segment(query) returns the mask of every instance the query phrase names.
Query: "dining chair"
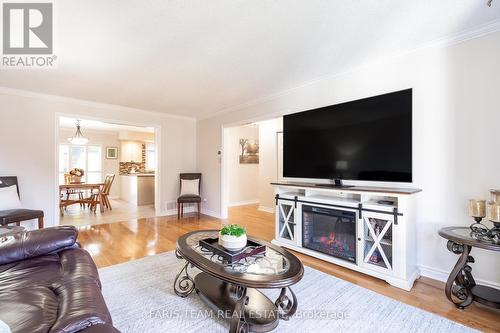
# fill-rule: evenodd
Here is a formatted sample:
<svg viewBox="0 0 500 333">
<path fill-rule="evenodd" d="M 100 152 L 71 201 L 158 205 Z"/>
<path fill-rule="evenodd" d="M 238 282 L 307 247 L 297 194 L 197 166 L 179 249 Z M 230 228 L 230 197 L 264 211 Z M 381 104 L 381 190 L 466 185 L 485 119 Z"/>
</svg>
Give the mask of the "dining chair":
<svg viewBox="0 0 500 333">
<path fill-rule="evenodd" d="M 109 198 L 110 191 L 115 178 L 115 174 L 107 174 L 105 178 L 103 189 L 101 193 L 105 207 L 111 210 L 112 210 L 112 207 Z"/>
<path fill-rule="evenodd" d="M 111 210 L 112 210 L 112 207 L 109 198 L 110 191 L 115 178 L 115 174 L 106 174 L 103 186 L 102 187 L 100 195 L 101 195 L 101 199 L 105 207 Z M 90 198 L 91 202 L 96 202 L 98 199 L 99 193 L 92 192 Z M 91 207 L 91 210 L 96 210 L 96 204 L 89 204 L 89 207 Z"/>
<path fill-rule="evenodd" d="M 75 189 L 67 189 L 65 195 L 66 193 L 66 200 L 69 200 L 71 195 L 77 195 L 79 200 L 83 200 L 84 198 L 83 191 Z M 70 184 L 71 182 L 71 175 L 66 173 L 65 175 L 64 173 L 64 180 L 65 184 Z M 84 203 L 80 203 L 80 207 L 84 208 L 85 207 Z"/>
<path fill-rule="evenodd" d="M 15 223 L 18 227 L 21 222 L 34 219 L 38 219 L 38 228 L 41 229 L 44 227 L 44 212 L 41 210 L 26 209 L 22 208 L 18 208 L 16 209 L 12 209 L 4 210 L 0 211 L 0 226 L 6 225 L 11 223 Z M 0 177 L 0 188 L 9 187 L 15 185 L 17 190 L 17 194 L 20 198 L 19 191 L 19 186 L 17 176 L 7 176 L 5 177 Z"/>
<path fill-rule="evenodd" d="M 183 216 L 185 203 L 197 203 L 197 213 L 198 219 L 200 218 L 201 202 L 201 173 L 180 173 L 180 195 L 177 200 L 178 216 L 178 220 Z M 193 186 L 194 183 L 196 185 L 196 180 L 198 181 L 196 186 Z"/>
</svg>

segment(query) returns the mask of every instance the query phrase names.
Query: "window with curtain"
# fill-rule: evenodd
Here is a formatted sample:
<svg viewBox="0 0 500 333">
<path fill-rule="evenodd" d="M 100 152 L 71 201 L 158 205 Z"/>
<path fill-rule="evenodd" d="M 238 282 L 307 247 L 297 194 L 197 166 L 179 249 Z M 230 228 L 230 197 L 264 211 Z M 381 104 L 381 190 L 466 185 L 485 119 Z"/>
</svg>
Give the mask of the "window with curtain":
<svg viewBox="0 0 500 333">
<path fill-rule="evenodd" d="M 146 144 L 146 167 L 145 165 L 146 170 L 155 170 L 156 157 L 155 150 L 155 144 L 153 143 L 150 143 Z"/>
<path fill-rule="evenodd" d="M 102 181 L 102 148 L 99 146 L 90 145 L 84 146 L 79 146 L 67 144 L 60 144 L 59 149 L 59 183 L 64 185 L 64 174 L 75 168 L 80 168 L 84 170 L 85 174 L 82 180 L 88 183 L 98 183 Z"/>
</svg>

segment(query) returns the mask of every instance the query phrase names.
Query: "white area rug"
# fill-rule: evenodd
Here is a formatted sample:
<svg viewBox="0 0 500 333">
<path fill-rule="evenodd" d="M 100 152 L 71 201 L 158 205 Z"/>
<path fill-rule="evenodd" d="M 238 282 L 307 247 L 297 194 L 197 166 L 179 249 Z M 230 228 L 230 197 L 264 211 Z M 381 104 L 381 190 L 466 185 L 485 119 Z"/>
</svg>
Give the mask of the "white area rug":
<svg viewBox="0 0 500 333">
<path fill-rule="evenodd" d="M 174 293 L 173 282 L 184 261 L 178 259 L 170 252 L 100 269 L 99 271 L 103 287 L 103 293 L 115 326 L 124 333 L 133 332 L 147 333 L 152 332 L 164 333 L 169 332 L 227 332 L 230 325 L 227 321 L 217 318 L 217 312 L 211 312 L 194 291 L 188 298 L 180 298 Z M 475 332 L 473 330 L 444 318 L 397 301 L 305 266 L 305 274 L 302 280 L 292 288 L 297 296 L 299 308 L 295 316 L 288 321 L 281 321 L 273 332 L 315 332 L 433 332 Z M 278 291 L 263 291 L 275 301 Z"/>
</svg>

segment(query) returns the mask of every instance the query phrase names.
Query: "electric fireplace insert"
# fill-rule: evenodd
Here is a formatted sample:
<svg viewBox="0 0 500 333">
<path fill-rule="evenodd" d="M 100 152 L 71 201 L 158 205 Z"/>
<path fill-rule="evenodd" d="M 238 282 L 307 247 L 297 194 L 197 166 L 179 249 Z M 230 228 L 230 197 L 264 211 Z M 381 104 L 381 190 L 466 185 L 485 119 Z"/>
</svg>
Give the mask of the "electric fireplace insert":
<svg viewBox="0 0 500 333">
<path fill-rule="evenodd" d="M 356 213 L 349 211 L 312 206 L 302 205 L 302 247 L 310 249 L 351 262 L 356 263 Z"/>
</svg>

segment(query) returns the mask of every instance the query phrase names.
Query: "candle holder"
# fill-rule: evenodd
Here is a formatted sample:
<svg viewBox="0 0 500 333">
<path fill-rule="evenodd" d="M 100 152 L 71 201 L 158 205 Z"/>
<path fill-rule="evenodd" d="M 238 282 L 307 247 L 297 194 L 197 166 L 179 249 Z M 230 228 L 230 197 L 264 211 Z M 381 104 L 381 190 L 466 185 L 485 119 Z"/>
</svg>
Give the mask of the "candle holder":
<svg viewBox="0 0 500 333">
<path fill-rule="evenodd" d="M 482 219 L 486 216 L 486 200 L 481 200 L 469 199 L 469 215 L 474 218 L 475 221 L 476 222 L 470 225 L 471 232 L 471 236 L 477 239 L 482 237 L 486 235 L 489 230 L 486 226 L 481 223 Z"/>
<path fill-rule="evenodd" d="M 495 203 L 500 204 L 500 190 L 492 189 L 490 191 L 490 195 L 491 201 Z"/>
<path fill-rule="evenodd" d="M 475 200 L 473 199 L 469 200 L 469 214 L 476 222 L 470 225 L 471 233 L 470 232 L 471 237 L 480 241 L 488 242 L 496 244 L 500 244 L 500 202 L 498 202 L 498 197 L 499 191 L 495 190 L 490 191 L 493 201 L 489 202 L 487 206 L 485 200 Z M 486 215 L 489 221 L 493 223 L 493 227 L 490 229 L 481 222 Z"/>
<path fill-rule="evenodd" d="M 493 228 L 489 230 L 487 237 L 494 243 L 496 244 L 500 244 L 500 222 L 493 222 L 494 227 Z"/>
<path fill-rule="evenodd" d="M 487 210 L 487 214 L 488 218 L 493 224 L 493 228 L 490 229 L 488 233 L 487 237 L 492 240 L 492 242 L 496 244 L 500 244 L 500 202 L 498 202 L 496 197 L 495 196 L 495 201 L 488 204 Z"/>
</svg>

